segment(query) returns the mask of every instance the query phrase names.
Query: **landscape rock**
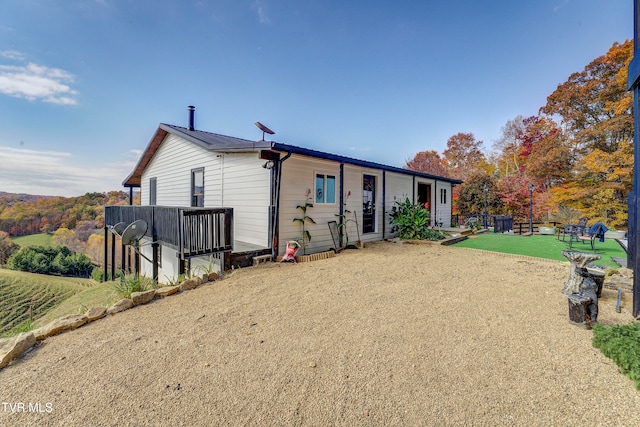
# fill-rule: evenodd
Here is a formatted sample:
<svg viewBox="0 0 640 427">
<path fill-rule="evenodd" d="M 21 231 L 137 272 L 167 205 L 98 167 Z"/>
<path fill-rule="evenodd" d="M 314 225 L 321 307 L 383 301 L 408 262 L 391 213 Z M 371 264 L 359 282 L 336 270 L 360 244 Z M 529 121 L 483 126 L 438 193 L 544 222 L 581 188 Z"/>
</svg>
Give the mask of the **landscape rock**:
<svg viewBox="0 0 640 427">
<path fill-rule="evenodd" d="M 194 279 L 188 279 L 183 282 L 179 285 L 181 293 L 183 291 L 195 289 L 198 285 L 197 281 Z"/>
<path fill-rule="evenodd" d="M 214 272 L 212 272 L 208 274 L 208 281 L 214 281 L 218 279 L 219 278 L 218 273 Z"/>
<path fill-rule="evenodd" d="M 33 332 L 23 332 L 17 336 L 0 341 L 0 369 L 4 367 L 34 345 L 37 341 Z"/>
<path fill-rule="evenodd" d="M 105 307 L 93 307 L 86 312 L 85 315 L 87 318 L 88 322 L 91 322 L 103 317 L 105 315 L 107 308 Z"/>
<path fill-rule="evenodd" d="M 201 277 L 201 279 L 203 284 L 208 282 L 209 280 L 209 278 L 208 274 L 203 274 Z"/>
<path fill-rule="evenodd" d="M 124 298 L 126 299 L 122 299 L 115 303 L 110 307 L 106 310 L 107 315 L 110 315 L 127 310 L 133 307 L 133 303 L 131 299 L 130 299 Z"/>
<path fill-rule="evenodd" d="M 75 329 L 83 325 L 88 322 L 88 318 L 83 314 L 71 314 L 57 319 L 34 331 L 35 336 L 37 340 L 41 340 L 51 336 L 53 336 L 65 331 Z"/>
<path fill-rule="evenodd" d="M 145 304 L 149 302 L 154 298 L 155 294 L 155 290 L 151 289 L 153 290 L 149 290 L 140 292 L 135 292 L 131 293 L 131 299 L 134 305 L 136 305 Z"/>
<path fill-rule="evenodd" d="M 163 298 L 170 295 L 177 293 L 179 291 L 179 287 L 180 286 L 177 285 L 173 286 L 168 286 L 159 288 L 155 290 L 155 295 Z"/>
</svg>

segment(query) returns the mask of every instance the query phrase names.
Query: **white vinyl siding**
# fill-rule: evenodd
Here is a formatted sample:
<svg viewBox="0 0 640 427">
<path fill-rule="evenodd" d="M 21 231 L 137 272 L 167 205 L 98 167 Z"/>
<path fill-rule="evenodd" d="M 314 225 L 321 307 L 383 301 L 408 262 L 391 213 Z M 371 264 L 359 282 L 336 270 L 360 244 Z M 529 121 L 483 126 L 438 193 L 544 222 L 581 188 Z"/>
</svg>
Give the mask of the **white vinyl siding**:
<svg viewBox="0 0 640 427">
<path fill-rule="evenodd" d="M 396 206 L 396 202 L 404 202 L 406 198 L 413 201 L 413 192 L 412 188 L 413 182 L 413 176 L 386 172 L 385 213 L 385 218 L 386 222 L 385 229 L 385 238 L 387 237 L 396 236 L 396 234 L 391 232 L 392 227 L 391 222 L 390 213 L 393 207 Z"/>
<path fill-rule="evenodd" d="M 269 247 L 269 214 L 270 192 L 270 169 L 263 168 L 264 160 L 259 159 L 257 151 L 248 153 L 228 153 L 224 154 L 223 202 L 225 207 L 234 207 L 234 240 Z"/>
<path fill-rule="evenodd" d="M 189 207 L 191 203 L 191 171 L 198 168 L 204 168 L 204 207 L 229 207 L 234 209 L 234 240 L 268 247 L 270 187 L 270 170 L 261 167 L 264 161 L 259 159 L 257 152 L 241 153 L 220 153 L 207 150 L 170 133 L 158 149 L 153 158 L 143 173 L 142 182 L 148 182 L 149 177 L 157 177 L 157 205 L 166 206 L 180 206 Z M 149 201 L 149 188 L 144 185 L 141 189 L 142 201 Z"/>
<path fill-rule="evenodd" d="M 300 222 L 294 222 L 293 219 L 302 217 L 302 211 L 295 206 L 305 204 L 308 192 L 311 197 L 309 201 L 315 205 L 307 210 L 307 216 L 311 217 L 317 224 L 306 221 L 305 228 L 311 235 L 311 241 L 307 243 L 307 254 L 326 250 L 335 247 L 328 226 L 328 221 L 338 221 L 340 199 L 339 164 L 331 161 L 294 155 L 282 163 L 282 179 L 280 199 L 280 213 L 279 218 L 280 230 L 279 249 L 280 255 L 284 254 L 287 241 L 300 239 L 302 235 L 302 228 Z M 315 191 L 316 175 L 329 175 L 335 177 L 335 203 L 315 203 Z M 302 249 L 297 253 L 302 254 Z"/>
</svg>

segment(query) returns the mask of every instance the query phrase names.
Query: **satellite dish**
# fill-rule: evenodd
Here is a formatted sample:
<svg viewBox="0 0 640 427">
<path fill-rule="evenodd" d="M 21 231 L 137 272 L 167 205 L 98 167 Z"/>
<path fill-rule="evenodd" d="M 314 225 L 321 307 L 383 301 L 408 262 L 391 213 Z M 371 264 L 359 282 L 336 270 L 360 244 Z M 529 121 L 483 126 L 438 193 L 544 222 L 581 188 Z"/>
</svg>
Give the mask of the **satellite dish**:
<svg viewBox="0 0 640 427">
<path fill-rule="evenodd" d="M 127 227 L 127 224 L 124 222 L 120 222 L 112 226 L 113 231 L 119 236 L 123 236 L 122 235 L 124 231 Z"/>
<path fill-rule="evenodd" d="M 146 221 L 142 220 L 136 220 L 128 226 L 125 229 L 122 234 L 122 245 L 131 245 L 138 242 L 145 234 L 147 230 L 147 225 Z"/>
<path fill-rule="evenodd" d="M 264 142 L 264 137 L 265 133 L 272 135 L 276 133 L 270 129 L 269 128 L 258 121 L 259 122 L 255 122 L 255 124 L 263 133 L 262 141 L 263 140 Z"/>
</svg>

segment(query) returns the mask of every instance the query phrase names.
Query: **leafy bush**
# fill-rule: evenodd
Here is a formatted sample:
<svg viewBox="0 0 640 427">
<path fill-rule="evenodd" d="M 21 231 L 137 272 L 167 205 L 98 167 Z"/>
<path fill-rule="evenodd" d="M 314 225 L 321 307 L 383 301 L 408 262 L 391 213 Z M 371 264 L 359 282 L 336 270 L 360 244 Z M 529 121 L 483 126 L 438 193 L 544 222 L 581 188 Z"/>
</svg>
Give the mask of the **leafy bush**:
<svg viewBox="0 0 640 427">
<path fill-rule="evenodd" d="M 438 230 L 434 230 L 429 227 L 430 219 L 429 211 L 421 205 L 412 203 L 408 198 L 403 202 L 396 201 L 390 213 L 392 228 L 391 232 L 396 232 L 401 239 L 410 240 L 440 240 L 446 237 L 445 233 Z"/>
<path fill-rule="evenodd" d="M 155 282 L 150 278 L 144 276 L 140 276 L 136 278 L 134 275 L 129 275 L 121 278 L 121 280 L 114 283 L 114 287 L 117 294 L 124 298 L 130 298 L 133 292 L 141 292 L 152 289 L 157 287 Z"/>
<path fill-rule="evenodd" d="M 640 322 L 632 322 L 627 325 L 621 325 L 603 326 L 599 324 L 595 324 L 593 328 L 593 337 L 592 342 L 593 346 L 600 349 L 604 355 L 613 360 L 620 368 L 621 372 L 634 381 L 636 389 L 640 390 Z"/>
<path fill-rule="evenodd" d="M 103 280 L 104 274 L 103 276 L 103 271 L 102 269 L 98 267 L 94 267 L 91 273 L 91 278 L 97 282 L 101 283 Z"/>
<path fill-rule="evenodd" d="M 85 254 L 73 252 L 65 246 L 51 247 L 33 246 L 35 247 L 25 247 L 14 253 L 7 261 L 7 268 L 10 269 L 34 273 L 43 274 L 77 277 L 88 277 L 92 270 L 93 266 L 90 260 Z"/>
</svg>

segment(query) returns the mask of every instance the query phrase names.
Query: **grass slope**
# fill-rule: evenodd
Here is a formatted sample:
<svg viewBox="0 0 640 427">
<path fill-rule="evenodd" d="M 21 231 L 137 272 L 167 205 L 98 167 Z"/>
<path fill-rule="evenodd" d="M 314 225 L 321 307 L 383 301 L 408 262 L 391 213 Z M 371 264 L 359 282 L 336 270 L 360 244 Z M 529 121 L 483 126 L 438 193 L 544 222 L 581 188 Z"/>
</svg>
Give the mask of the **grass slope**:
<svg viewBox="0 0 640 427">
<path fill-rule="evenodd" d="M 18 237 L 12 238 L 13 242 L 21 247 L 38 246 L 51 247 L 52 234 L 40 233 L 42 234 L 36 234 Z"/>
<path fill-rule="evenodd" d="M 96 286 L 96 282 L 90 279 L 70 278 L 44 275 L 4 269 L 0 269 L 0 336 L 8 336 L 27 329 L 31 326 L 31 320 L 36 320 L 60 305 L 65 301 L 73 296 Z"/>
<path fill-rule="evenodd" d="M 454 245 L 458 247 L 462 247 L 485 250 L 496 252 L 516 254 L 562 261 L 568 261 L 561 253 L 562 250 L 569 250 L 569 243 L 558 239 L 554 236 L 542 235 L 524 236 L 487 233 L 480 233 Z M 617 264 L 612 261 L 611 256 L 626 258 L 626 254 L 619 244 L 613 240 L 607 239 L 603 242 L 595 241 L 596 253 L 602 258 L 594 263 L 604 265 L 613 268 L 620 268 Z M 574 242 L 572 250 L 591 253 L 590 243 Z"/>
</svg>

